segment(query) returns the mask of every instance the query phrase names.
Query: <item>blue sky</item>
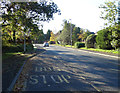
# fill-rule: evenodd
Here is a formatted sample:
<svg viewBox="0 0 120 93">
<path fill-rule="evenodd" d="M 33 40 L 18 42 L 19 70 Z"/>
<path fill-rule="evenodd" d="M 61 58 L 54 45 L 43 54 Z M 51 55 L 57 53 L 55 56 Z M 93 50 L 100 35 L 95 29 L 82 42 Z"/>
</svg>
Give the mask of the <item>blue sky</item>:
<svg viewBox="0 0 120 93">
<path fill-rule="evenodd" d="M 42 23 L 44 24 L 43 30 L 45 34 L 49 28 L 51 31 L 52 29 L 53 33 L 57 33 L 58 31 L 62 29 L 63 20 L 65 19 L 67 20 L 71 19 L 71 22 L 77 26 L 78 27 L 85 28 L 83 29 L 88 29 L 92 32 L 96 32 L 103 28 L 104 23 L 104 19 L 103 21 L 100 17 L 101 12 L 100 14 L 101 9 L 99 9 L 100 4 L 105 4 L 103 3 L 107 0 L 53 0 L 58 6 L 61 11 L 61 15 L 55 14 L 54 16 L 54 20 L 53 20 L 48 23 L 46 22 Z"/>
</svg>

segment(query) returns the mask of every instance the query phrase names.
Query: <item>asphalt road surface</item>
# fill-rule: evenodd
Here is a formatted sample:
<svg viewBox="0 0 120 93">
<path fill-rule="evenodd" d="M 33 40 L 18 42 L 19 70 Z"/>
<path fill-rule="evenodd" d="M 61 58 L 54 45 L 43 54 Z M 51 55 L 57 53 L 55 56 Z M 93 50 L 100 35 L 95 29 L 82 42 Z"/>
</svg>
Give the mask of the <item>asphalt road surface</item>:
<svg viewBox="0 0 120 93">
<path fill-rule="evenodd" d="M 76 50 L 78 49 L 72 49 L 66 48 L 59 46 L 55 46 L 51 45 L 50 47 L 45 47 L 46 51 L 45 52 L 34 57 L 32 61 L 32 67 L 29 73 L 28 74 L 29 78 L 28 79 L 25 83 L 25 86 L 24 91 L 118 91 L 118 74 L 119 70 L 118 69 L 120 65 L 118 63 L 118 59 L 113 57 L 105 56 L 87 52 L 81 51 Z M 36 44 L 36 48 L 37 47 L 42 45 Z"/>
</svg>

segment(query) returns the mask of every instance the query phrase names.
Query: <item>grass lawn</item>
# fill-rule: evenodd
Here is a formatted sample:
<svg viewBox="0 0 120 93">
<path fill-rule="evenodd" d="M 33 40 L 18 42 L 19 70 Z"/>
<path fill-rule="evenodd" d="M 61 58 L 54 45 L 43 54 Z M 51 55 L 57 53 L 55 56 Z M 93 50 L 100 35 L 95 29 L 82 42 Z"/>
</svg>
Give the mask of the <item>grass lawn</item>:
<svg viewBox="0 0 120 93">
<path fill-rule="evenodd" d="M 88 48 L 83 47 L 79 49 L 89 50 L 101 52 L 112 53 L 116 54 L 120 53 L 120 49 L 119 51 L 117 50 L 110 50 L 100 49 Z"/>
<path fill-rule="evenodd" d="M 119 51 L 117 50 L 108 50 L 100 49 L 88 48 L 82 47 L 78 49 L 88 50 L 100 52 L 111 53 L 117 54 L 120 53 L 120 49 Z M 66 46 L 63 45 L 57 44 L 55 45 L 67 47 L 71 47 L 71 45 L 64 45 Z M 72 48 L 75 48 L 73 45 Z"/>
<path fill-rule="evenodd" d="M 17 52 L 15 53 L 3 53 L 2 56 L 2 60 L 6 59 L 14 55 L 18 55 L 23 53 L 21 52 Z"/>
<path fill-rule="evenodd" d="M 32 52 L 34 52 L 32 45 L 27 45 L 26 48 L 27 51 L 24 55 L 23 51 L 23 47 L 22 46 L 24 45 L 11 45 L 13 44 L 9 45 L 3 46 L 2 61 L 2 73 L 3 81 L 4 81 L 2 85 L 3 89 L 3 90 L 7 90 L 7 89 L 16 75 L 23 64 L 23 63 L 27 61 L 28 57 L 32 56 Z M 9 76 L 9 80 L 8 78 Z"/>
</svg>

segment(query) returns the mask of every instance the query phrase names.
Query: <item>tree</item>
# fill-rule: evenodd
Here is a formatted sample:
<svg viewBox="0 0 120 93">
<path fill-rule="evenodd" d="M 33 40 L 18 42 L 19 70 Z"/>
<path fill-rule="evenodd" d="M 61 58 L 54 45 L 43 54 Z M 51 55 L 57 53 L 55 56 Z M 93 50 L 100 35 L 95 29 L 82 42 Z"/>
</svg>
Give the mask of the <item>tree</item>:
<svg viewBox="0 0 120 93">
<path fill-rule="evenodd" d="M 83 38 L 83 35 L 84 29 L 80 28 L 80 31 L 78 35 L 77 33 L 78 37 L 78 41 L 81 42 L 82 42 Z"/>
<path fill-rule="evenodd" d="M 86 41 L 86 38 L 91 34 L 89 30 L 87 30 L 84 32 L 83 33 L 82 41 Z"/>
<path fill-rule="evenodd" d="M 96 41 L 95 37 L 96 39 L 96 35 L 92 34 L 88 36 L 85 42 L 85 47 L 88 48 L 94 48 Z"/>
<path fill-rule="evenodd" d="M 51 32 L 53 31 L 49 30 L 48 29 L 46 36 L 46 41 L 49 41 L 51 36 Z"/>
<path fill-rule="evenodd" d="M 107 21 L 105 24 L 107 26 L 108 26 L 110 32 L 109 33 L 105 33 L 107 34 L 111 33 L 111 36 L 110 36 L 112 40 L 111 41 L 112 48 L 113 46 L 115 49 L 119 47 L 120 47 L 119 40 L 120 42 L 120 35 L 119 37 L 120 31 L 119 16 L 116 15 L 120 15 L 118 13 L 120 10 L 118 6 L 117 8 L 117 4 L 118 0 L 114 0 L 112 1 L 105 2 L 105 4 L 100 6 L 100 9 L 101 7 L 104 11 L 101 12 L 101 18 L 102 18 Z"/>
<path fill-rule="evenodd" d="M 120 30 L 116 29 L 115 28 L 112 32 L 112 38 L 113 38 L 111 42 L 112 47 L 116 48 L 114 49 L 120 48 Z"/>
<path fill-rule="evenodd" d="M 105 25 L 112 26 L 117 24 L 117 16 L 118 12 L 116 2 L 117 4 L 117 0 L 113 0 L 113 1 L 104 2 L 106 3 L 104 5 L 100 5 L 99 9 L 100 8 L 104 10 L 102 11 L 101 12 L 101 18 L 107 21 L 105 24 Z"/>
<path fill-rule="evenodd" d="M 11 27 L 13 32 L 14 42 L 15 40 L 15 35 L 16 37 L 15 33 L 20 30 L 18 30 L 17 27 L 20 26 L 21 28 L 24 27 L 24 30 L 22 31 L 26 32 L 30 30 L 31 31 L 36 31 L 34 30 L 33 29 L 34 27 L 32 26 L 36 26 L 33 24 L 37 24 L 41 21 L 51 21 L 49 20 L 53 19 L 53 15 L 54 13 L 58 13 L 59 12 L 60 14 L 60 11 L 55 3 L 51 1 L 47 1 L 43 0 L 45 1 L 33 2 L 9 2 L 5 0 L 1 2 L 0 2 L 2 6 L 1 8 L 2 10 L 3 26 L 6 27 L 6 26 L 11 24 Z M 37 31 L 39 30 L 35 30 Z"/>
<path fill-rule="evenodd" d="M 72 36 L 73 44 L 74 45 L 76 41 L 77 43 L 79 35 L 80 31 L 80 28 L 78 27 L 74 27 L 72 32 Z"/>
<path fill-rule="evenodd" d="M 63 29 L 61 35 L 60 34 L 60 39 L 63 39 L 61 40 L 63 45 L 70 44 L 70 31 L 71 33 L 70 28 L 70 23 L 66 22 L 68 21 L 66 20 L 65 19 Z"/>
<path fill-rule="evenodd" d="M 51 41 L 55 41 L 55 37 L 53 32 L 51 32 L 50 42 Z"/>
<path fill-rule="evenodd" d="M 96 40 L 98 48 L 103 49 L 112 49 L 111 43 L 112 39 L 111 36 L 112 34 L 110 30 L 109 32 L 109 28 L 105 29 L 104 29 L 97 32 L 97 35 Z"/>
</svg>

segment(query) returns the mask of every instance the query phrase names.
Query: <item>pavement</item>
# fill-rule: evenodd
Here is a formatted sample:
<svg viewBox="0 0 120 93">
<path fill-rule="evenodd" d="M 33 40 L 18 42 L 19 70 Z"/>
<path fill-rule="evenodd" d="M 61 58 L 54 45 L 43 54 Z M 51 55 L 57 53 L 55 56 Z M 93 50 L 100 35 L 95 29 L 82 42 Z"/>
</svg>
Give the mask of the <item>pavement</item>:
<svg viewBox="0 0 120 93">
<path fill-rule="evenodd" d="M 119 75 L 118 74 L 120 70 L 119 69 L 118 58 L 109 56 L 101 55 L 83 51 L 81 50 L 79 51 L 75 49 L 65 48 L 64 47 L 51 45 L 50 47 L 45 47 L 46 51 L 45 51 L 41 54 L 40 55 L 38 51 L 37 54 L 37 55 L 32 58 L 30 62 L 32 65 L 32 66 L 28 72 L 28 74 L 27 72 L 28 77 L 24 83 L 24 86 L 22 90 L 23 91 L 41 92 L 42 93 L 44 91 L 63 91 L 63 92 L 67 91 L 76 92 L 74 91 L 83 92 L 97 92 L 110 91 L 114 92 L 119 91 L 119 83 L 118 85 L 119 77 L 118 79 Z M 38 44 L 34 45 L 39 49 L 42 45 Z"/>
</svg>

